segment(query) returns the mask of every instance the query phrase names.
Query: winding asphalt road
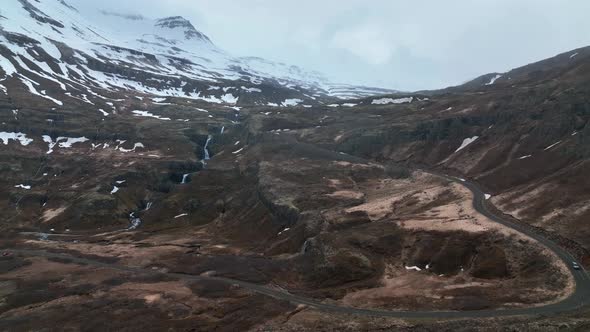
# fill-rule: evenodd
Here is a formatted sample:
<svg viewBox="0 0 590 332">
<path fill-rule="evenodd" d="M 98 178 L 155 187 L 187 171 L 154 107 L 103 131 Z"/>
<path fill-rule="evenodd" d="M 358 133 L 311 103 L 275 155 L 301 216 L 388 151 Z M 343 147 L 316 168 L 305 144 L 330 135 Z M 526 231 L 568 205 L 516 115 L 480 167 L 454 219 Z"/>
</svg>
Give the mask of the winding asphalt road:
<svg viewBox="0 0 590 332">
<path fill-rule="evenodd" d="M 536 233 L 522 225 L 511 222 L 489 211 L 485 203 L 485 195 L 475 183 L 463 179 L 440 174 L 429 173 L 466 186 L 473 194 L 473 207 L 480 213 L 494 221 L 518 231 L 536 240 L 557 255 L 568 267 L 574 278 L 575 284 L 575 290 L 573 294 L 560 302 L 538 307 L 510 309 L 463 311 L 394 311 L 374 309 L 363 309 L 324 303 L 317 300 L 296 295 L 280 289 L 269 286 L 221 277 L 192 275 L 177 273 L 166 273 L 143 268 L 126 266 L 63 254 L 37 250 L 12 250 L 15 254 L 25 256 L 38 256 L 64 259 L 72 262 L 134 273 L 153 274 L 162 274 L 185 280 L 205 281 L 204 280 L 223 282 L 227 284 L 236 285 L 257 293 L 266 295 L 279 300 L 285 300 L 298 305 L 304 305 L 321 311 L 346 314 L 387 317 L 402 318 L 477 318 L 522 315 L 549 315 L 578 309 L 587 304 L 590 293 L 590 278 L 584 269 L 576 270 L 572 268 L 573 257 L 566 251 L 550 240 Z"/>
</svg>

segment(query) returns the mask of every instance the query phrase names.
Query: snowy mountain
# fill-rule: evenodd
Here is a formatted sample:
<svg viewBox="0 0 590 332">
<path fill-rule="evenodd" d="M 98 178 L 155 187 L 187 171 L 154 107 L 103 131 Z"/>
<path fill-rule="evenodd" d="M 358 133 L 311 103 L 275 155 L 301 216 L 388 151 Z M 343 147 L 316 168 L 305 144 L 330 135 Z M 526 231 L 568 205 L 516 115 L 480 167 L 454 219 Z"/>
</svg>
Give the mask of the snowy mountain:
<svg viewBox="0 0 590 332">
<path fill-rule="evenodd" d="M 0 64 L 2 81 L 0 91 L 7 91 L 9 86 L 25 86 L 31 93 L 60 105 L 66 97 L 91 98 L 99 96 L 98 90 L 121 91 L 158 96 L 177 96 L 217 103 L 270 105 L 281 104 L 286 100 L 297 100 L 296 104 L 317 104 L 321 98 L 356 98 L 368 95 L 392 92 L 388 90 L 332 84 L 319 73 L 307 71 L 301 68 L 254 57 L 236 57 L 219 48 L 204 34 L 196 29 L 191 22 L 180 16 L 152 19 L 137 15 L 128 15 L 106 11 L 83 12 L 62 0 L 10 0 L 0 11 Z"/>
</svg>

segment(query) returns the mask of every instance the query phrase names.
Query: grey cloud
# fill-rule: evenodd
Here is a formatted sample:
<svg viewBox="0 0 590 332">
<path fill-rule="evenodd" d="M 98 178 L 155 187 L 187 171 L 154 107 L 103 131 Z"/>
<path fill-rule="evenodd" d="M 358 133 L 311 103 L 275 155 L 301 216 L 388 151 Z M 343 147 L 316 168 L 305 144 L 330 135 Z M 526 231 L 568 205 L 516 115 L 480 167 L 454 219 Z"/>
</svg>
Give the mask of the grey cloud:
<svg viewBox="0 0 590 332">
<path fill-rule="evenodd" d="M 590 21 L 586 18 L 590 9 L 590 0 L 465 0 L 445 1 L 431 0 L 403 1 L 381 0 L 366 1 L 354 0 L 303 0 L 295 1 L 243 0 L 102 0 L 99 5 L 101 9 L 151 17 L 181 15 L 191 20 L 198 29 L 205 33 L 219 46 L 236 55 L 255 55 L 320 71 L 337 81 L 380 86 L 408 90 L 442 87 L 460 83 L 481 74 L 494 71 L 504 71 L 575 48 L 590 45 Z M 97 5 L 95 0 L 70 0 L 71 4 L 89 8 Z"/>
</svg>

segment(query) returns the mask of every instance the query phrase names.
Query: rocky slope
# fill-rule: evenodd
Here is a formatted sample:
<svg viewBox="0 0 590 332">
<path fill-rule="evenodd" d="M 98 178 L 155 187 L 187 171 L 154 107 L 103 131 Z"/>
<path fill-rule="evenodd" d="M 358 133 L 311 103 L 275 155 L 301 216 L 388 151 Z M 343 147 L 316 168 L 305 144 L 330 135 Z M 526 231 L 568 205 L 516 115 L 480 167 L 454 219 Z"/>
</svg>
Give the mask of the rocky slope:
<svg viewBox="0 0 590 332">
<path fill-rule="evenodd" d="M 72 329 L 106 325 L 110 328 L 225 330 L 275 330 L 400 328 L 430 330 L 429 326 L 320 313 L 224 284 L 171 277 L 167 272 L 189 275 L 213 275 L 262 284 L 330 303 L 366 308 L 438 310 L 470 310 L 532 306 L 558 301 L 572 291 L 571 277 L 566 268 L 536 242 L 488 220 L 473 210 L 469 191 L 415 169 L 421 166 L 472 178 L 487 189 L 490 203 L 556 237 L 584 259 L 590 240 L 584 226 L 588 218 L 590 131 L 590 48 L 582 48 L 502 74 L 487 74 L 464 85 L 442 90 L 392 94 L 385 90 L 326 84 L 317 74 L 255 58 L 235 58 L 218 49 L 209 38 L 180 16 L 156 20 L 107 12 L 91 19 L 63 1 L 20 1 L 0 10 L 0 209 L 0 247 L 44 249 L 163 273 L 156 275 L 85 265 L 58 259 L 1 256 L 0 268 L 0 327 L 11 331 L 47 328 L 47 321 Z M 516 319 L 492 322 L 521 327 L 524 323 Z M 466 321 L 463 330 L 482 325 L 477 321 Z M 136 29 L 116 30 L 122 21 Z M 456 322 L 438 324 L 452 329 Z M 554 327 L 544 318 L 540 326 Z M 333 325 L 322 325 L 327 318 Z"/>
<path fill-rule="evenodd" d="M 331 127 L 335 136 L 335 140 L 322 142 L 346 152 L 377 159 L 423 165 L 463 174 L 475 179 L 488 188 L 491 198 L 503 211 L 550 232 L 558 233 L 586 248 L 590 249 L 590 237 L 584 226 L 589 217 L 590 183 L 585 175 L 589 172 L 590 142 L 590 101 L 589 97 L 590 65 L 590 48 L 586 47 L 561 54 L 554 57 L 500 74 L 488 74 L 463 85 L 436 91 L 425 91 L 407 95 L 405 99 L 396 96 L 386 100 L 389 105 L 374 105 L 375 99 L 364 99 L 356 102 L 376 118 L 359 129 L 340 121 Z M 354 112 L 343 107 L 342 112 Z M 347 119 L 355 115 L 341 116 Z"/>
</svg>

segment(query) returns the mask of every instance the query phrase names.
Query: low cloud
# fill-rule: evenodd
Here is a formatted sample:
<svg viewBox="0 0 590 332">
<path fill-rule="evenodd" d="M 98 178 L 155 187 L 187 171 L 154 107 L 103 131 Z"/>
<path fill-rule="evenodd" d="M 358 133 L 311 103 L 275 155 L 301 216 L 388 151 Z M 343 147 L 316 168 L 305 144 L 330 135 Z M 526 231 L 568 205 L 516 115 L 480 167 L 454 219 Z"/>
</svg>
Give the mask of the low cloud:
<svg viewBox="0 0 590 332">
<path fill-rule="evenodd" d="M 387 32 L 378 26 L 369 23 L 338 31 L 334 34 L 330 42 L 332 46 L 346 51 L 359 57 L 368 63 L 374 65 L 382 65 L 388 63 L 394 54 L 395 50 L 395 45 L 389 37 Z"/>
<path fill-rule="evenodd" d="M 75 0 L 72 5 L 99 7 L 110 12 L 156 17 L 181 15 L 191 20 L 196 28 L 209 36 L 216 45 L 237 56 L 253 55 L 322 72 L 336 81 L 358 84 L 374 85 L 404 90 L 437 88 L 460 83 L 484 73 L 506 71 L 512 68 L 590 44 L 590 21 L 587 17 L 590 10 L 590 0 L 463 0 L 449 1 L 429 0 L 403 1 L 381 0 L 321 0 L 278 1 L 274 0 L 125 0 Z"/>
</svg>

